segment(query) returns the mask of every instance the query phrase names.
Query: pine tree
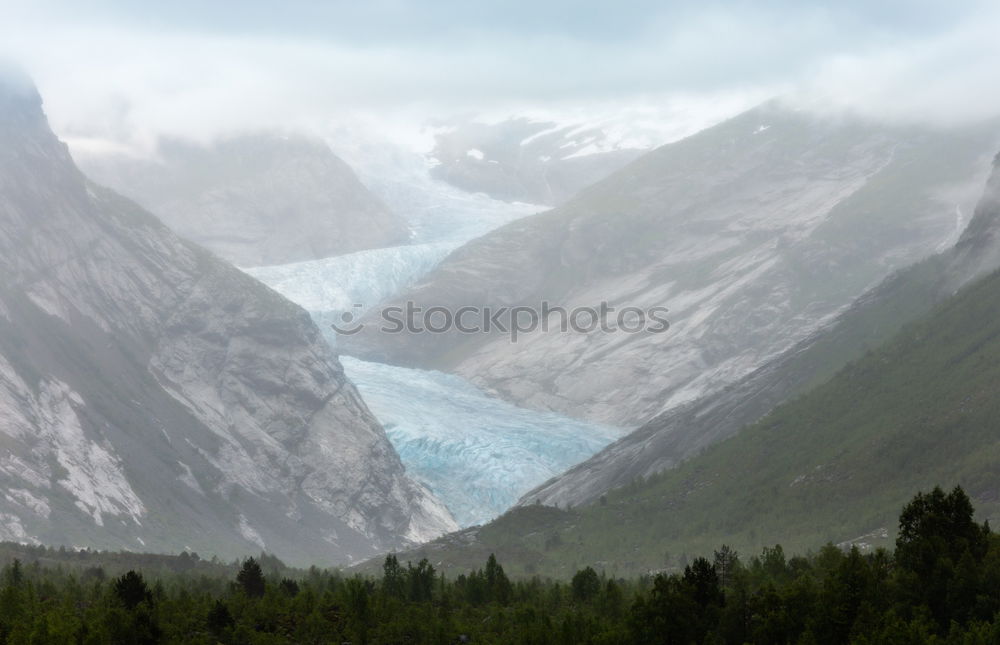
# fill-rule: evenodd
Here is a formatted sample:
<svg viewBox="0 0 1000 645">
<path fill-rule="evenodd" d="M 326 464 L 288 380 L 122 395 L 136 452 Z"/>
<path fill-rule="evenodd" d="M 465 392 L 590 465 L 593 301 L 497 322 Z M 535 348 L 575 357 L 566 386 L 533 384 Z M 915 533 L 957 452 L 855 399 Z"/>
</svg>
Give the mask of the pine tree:
<svg viewBox="0 0 1000 645">
<path fill-rule="evenodd" d="M 509 601 L 512 594 L 512 586 L 502 567 L 499 564 L 494 554 L 490 553 L 484 574 L 488 600 L 505 604 Z"/>
<path fill-rule="evenodd" d="M 714 567 L 719 579 L 719 583 L 722 588 L 726 588 L 730 585 L 734 571 L 739 562 L 738 557 L 738 553 L 729 546 L 724 544 L 719 549 L 714 552 Z"/>
<path fill-rule="evenodd" d="M 151 603 L 153 597 L 142 575 L 132 570 L 131 570 L 114 582 L 114 593 L 116 597 L 127 610 L 134 610 L 141 602 Z"/>
<path fill-rule="evenodd" d="M 572 593 L 575 600 L 583 602 L 589 601 L 598 595 L 601 585 L 599 577 L 593 568 L 588 566 L 576 573 L 573 578 L 571 584 Z"/>
<path fill-rule="evenodd" d="M 259 564 L 254 558 L 250 557 L 245 560 L 237 576 L 236 581 L 240 589 L 250 598 L 259 598 L 263 597 L 266 587 L 265 579 L 261 568 Z"/>
</svg>

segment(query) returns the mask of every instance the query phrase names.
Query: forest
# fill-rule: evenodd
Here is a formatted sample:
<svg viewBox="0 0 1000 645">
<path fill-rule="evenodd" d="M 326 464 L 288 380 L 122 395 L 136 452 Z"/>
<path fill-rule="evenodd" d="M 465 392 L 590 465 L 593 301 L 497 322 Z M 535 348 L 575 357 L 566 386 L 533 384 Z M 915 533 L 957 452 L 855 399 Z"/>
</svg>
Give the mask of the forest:
<svg viewBox="0 0 1000 645">
<path fill-rule="evenodd" d="M 798 644 L 883 643 L 1000 643 L 1000 536 L 974 519 L 974 509 L 964 490 L 919 492 L 901 511 L 894 551 L 827 545 L 810 554 L 790 556 L 777 544 L 747 558 L 724 545 L 677 571 L 654 572 L 634 579 L 615 579 L 587 566 L 565 581 L 538 578 L 511 579 L 493 555 L 479 569 L 448 579 L 427 561 L 401 563 L 393 554 L 385 558 L 380 576 L 364 576 L 336 570 L 290 570 L 273 557 L 248 558 L 231 566 L 186 553 L 179 556 L 108 554 L 5 545 L 0 600 L 0 643 L 22 645 L 114 643 L 127 644 L 182 643 L 226 644 L 331 643 L 602 643 L 787 643 Z M 118 576 L 108 572 L 135 564 Z"/>
</svg>

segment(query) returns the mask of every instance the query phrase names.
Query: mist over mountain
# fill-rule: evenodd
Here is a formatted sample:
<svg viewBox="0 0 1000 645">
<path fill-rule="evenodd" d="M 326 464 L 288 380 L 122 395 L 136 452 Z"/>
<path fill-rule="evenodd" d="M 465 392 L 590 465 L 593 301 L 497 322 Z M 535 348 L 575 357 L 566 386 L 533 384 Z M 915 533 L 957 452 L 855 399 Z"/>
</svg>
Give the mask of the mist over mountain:
<svg viewBox="0 0 1000 645">
<path fill-rule="evenodd" d="M 897 274 L 859 300 L 836 323 L 731 388 L 656 419 L 564 475 L 526 495 L 520 506 L 489 524 L 442 537 L 403 556 L 433 558 L 443 569 L 462 570 L 491 552 L 526 573 L 563 576 L 584 566 L 598 567 L 615 575 L 633 575 L 664 568 L 682 568 L 694 553 L 710 553 L 724 543 L 744 554 L 778 543 L 799 551 L 824 542 L 866 553 L 891 545 L 897 533 L 896 515 L 914 489 L 927 489 L 940 480 L 954 481 L 968 491 L 983 518 L 995 522 L 1000 515 L 998 502 L 996 399 L 1000 281 L 996 232 L 1000 223 L 1000 167 L 995 167 L 972 221 L 955 247 Z"/>
<path fill-rule="evenodd" d="M 598 123 L 564 125 L 522 117 L 506 119 L 498 123 L 482 123 L 474 120 L 439 126 L 442 131 L 435 136 L 435 146 L 430 155 L 436 164 L 431 171 L 433 176 L 469 192 L 481 192 L 498 199 L 548 205 L 561 204 L 585 187 L 602 179 L 639 156 L 649 142 L 639 139 L 615 139 Z"/>
<path fill-rule="evenodd" d="M 181 235 L 200 244 L 238 266 L 254 267 L 320 259 L 350 252 L 405 243 L 411 235 L 406 222 L 387 207 L 360 182 L 351 168 L 332 152 L 323 141 L 301 135 L 284 135 L 260 133 L 226 137 L 206 145 L 174 139 L 161 141 L 152 160 L 125 154 L 77 154 L 79 164 L 89 177 L 140 203 Z"/>
<path fill-rule="evenodd" d="M 368 316 L 364 331 L 344 341 L 345 351 L 400 364 L 452 371 L 514 403 L 619 425 L 639 425 L 660 413 L 731 384 L 827 324 L 853 300 L 893 271 L 954 244 L 971 215 L 996 146 L 996 130 L 989 124 L 952 129 L 892 126 L 845 116 L 829 119 L 771 102 L 683 140 L 652 151 L 552 211 L 513 222 L 456 250 L 430 275 Z M 528 306 L 579 307 L 666 307 L 671 327 L 666 333 L 562 333 L 558 327 L 521 334 L 515 344 L 503 333 L 384 334 L 379 332 L 381 311 L 410 301 L 424 308 Z"/>
<path fill-rule="evenodd" d="M 600 643 L 1000 644 L 1000 495 L 1000 3 L 989 0 L 699 2 L 550 0 L 152 2 L 0 2 L 0 644 Z"/>
<path fill-rule="evenodd" d="M 67 150 L 49 129 L 37 92 L 26 82 L 2 80 L 0 84 L 0 369 L 0 476 L 4 491 L 0 504 L 2 539 L 41 543 L 172 552 L 189 549 L 231 557 L 264 549 L 297 562 L 343 562 L 430 538 L 456 526 L 445 508 L 425 489 L 408 478 L 393 448 L 305 311 L 196 245 L 179 237 L 136 204 L 87 180 L 74 165 Z"/>
<path fill-rule="evenodd" d="M 342 360 L 347 373 L 383 426 L 410 475 L 427 486 L 447 507 L 460 526 L 478 525 L 506 511 L 525 492 L 590 456 L 622 434 L 620 429 L 521 408 L 489 395 L 459 376 L 427 370 L 412 370 L 370 361 Z M 338 150 L 350 150 L 352 163 L 369 177 L 383 178 L 372 182 L 373 189 L 405 217 L 415 233 L 412 244 L 358 252 L 315 261 L 251 269 L 245 271 L 306 309 L 334 347 L 342 344 L 333 327 L 360 313 L 356 303 L 377 303 L 398 294 L 434 268 L 451 250 L 501 225 L 539 210 L 535 206 L 492 199 L 481 193 L 468 193 L 429 176 L 426 159 L 418 153 L 404 153 L 391 143 L 367 143 L 360 149 L 339 145 Z"/>
<path fill-rule="evenodd" d="M 674 467 L 708 447 L 740 431 L 744 427 L 763 418 L 777 406 L 809 391 L 886 341 L 907 324 L 922 317 L 969 282 L 1000 268 L 1000 171 L 997 158 L 973 217 L 953 247 L 897 272 L 859 298 L 833 322 L 727 388 L 657 416 L 605 450 L 524 496 L 520 504 L 574 505 L 592 503 L 608 491 Z"/>
</svg>

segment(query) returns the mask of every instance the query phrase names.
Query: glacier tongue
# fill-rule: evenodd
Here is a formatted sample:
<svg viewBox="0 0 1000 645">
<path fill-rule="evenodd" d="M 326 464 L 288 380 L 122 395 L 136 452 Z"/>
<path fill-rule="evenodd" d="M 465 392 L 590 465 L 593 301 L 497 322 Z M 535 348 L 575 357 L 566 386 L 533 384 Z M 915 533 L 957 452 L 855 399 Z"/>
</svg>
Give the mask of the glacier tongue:
<svg viewBox="0 0 1000 645">
<path fill-rule="evenodd" d="M 600 450 L 623 434 L 622 430 L 517 407 L 489 396 L 461 377 L 431 371 L 410 369 L 341 357 L 345 370 L 383 426 L 410 475 L 428 487 L 463 527 L 485 522 L 506 510 L 524 493 Z M 538 206 L 494 200 L 482 194 L 470 194 L 430 178 L 425 160 L 408 155 L 364 159 L 355 154 L 352 160 L 369 179 L 370 187 L 393 209 L 407 217 L 413 233 L 413 244 L 359 252 L 318 260 L 243 270 L 308 310 L 333 345 L 337 338 L 330 325 L 348 311 L 357 318 L 366 310 L 397 295 L 423 277 L 457 247 L 504 224 L 539 210 Z"/>
<path fill-rule="evenodd" d="M 409 473 L 446 504 L 456 521 L 463 527 L 487 522 L 509 508 L 524 493 L 590 456 L 621 436 L 622 430 L 567 418 L 558 414 L 533 411 L 488 396 L 461 377 L 433 371 L 401 368 L 342 356 L 341 361 L 349 378 L 359 389 L 369 407 L 381 422 Z"/>
<path fill-rule="evenodd" d="M 385 148 L 360 154 L 356 151 L 348 156 L 376 194 L 407 220 L 412 232 L 411 244 L 363 251 L 316 260 L 280 265 L 242 269 L 309 311 L 331 345 L 336 343 L 336 335 L 331 328 L 332 323 L 341 321 L 342 314 L 349 313 L 356 319 L 367 310 L 402 292 L 432 270 L 452 251 L 467 242 L 507 223 L 544 209 L 537 205 L 496 200 L 482 194 L 467 193 L 430 177 L 425 157 L 397 150 L 391 155 L 383 151 L 394 149 L 387 143 Z"/>
<path fill-rule="evenodd" d="M 309 311 L 331 345 L 336 343 L 336 334 L 330 326 L 334 323 L 340 323 L 342 314 L 348 313 L 357 318 L 369 308 L 397 294 L 434 268 L 455 246 L 449 242 L 436 242 L 363 251 L 324 259 L 284 265 L 244 269 L 251 275 Z"/>
</svg>

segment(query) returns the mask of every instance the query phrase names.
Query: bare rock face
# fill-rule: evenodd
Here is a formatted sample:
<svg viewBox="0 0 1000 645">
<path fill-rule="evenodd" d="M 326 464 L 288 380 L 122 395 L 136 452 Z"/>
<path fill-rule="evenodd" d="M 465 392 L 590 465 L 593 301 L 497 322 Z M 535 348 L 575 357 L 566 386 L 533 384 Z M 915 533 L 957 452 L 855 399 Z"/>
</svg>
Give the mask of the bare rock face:
<svg viewBox="0 0 1000 645">
<path fill-rule="evenodd" d="M 359 181 L 352 169 L 320 141 L 301 136 L 253 134 L 224 139 L 207 146 L 169 139 L 160 143 L 156 160 L 141 160 L 121 155 L 79 155 L 78 162 L 89 177 L 140 203 L 180 234 L 208 248 L 238 266 L 253 267 L 319 259 L 360 250 L 402 244 L 410 238 L 406 221 L 392 212 Z"/>
<path fill-rule="evenodd" d="M 548 332 L 523 333 L 514 344 L 505 333 L 380 334 L 381 312 L 373 311 L 363 332 L 344 341 L 344 351 L 406 365 L 451 370 L 517 404 L 624 426 L 638 424 L 734 383 L 827 325 L 857 297 L 896 270 L 953 244 L 972 215 L 995 145 L 996 133 L 987 126 L 956 131 L 897 128 L 845 118 L 827 119 L 767 104 L 693 136 L 650 152 L 556 209 L 509 224 L 458 249 L 418 285 L 386 307 L 412 302 L 419 307 L 524 306 L 598 307 L 602 301 L 614 307 L 667 308 L 670 327 L 665 333 L 561 332 L 555 319 Z M 469 315 L 464 326 L 475 327 Z"/>
<path fill-rule="evenodd" d="M 183 240 L 134 203 L 87 181 L 50 130 L 35 89 L 27 81 L 4 78 L 0 80 L 0 451 L 0 539 L 94 547 L 173 552 L 186 549 L 232 557 L 265 549 L 293 562 L 337 563 L 368 556 L 384 549 L 424 540 L 456 527 L 445 507 L 405 475 L 401 462 L 306 312 L 194 244 Z"/>
<path fill-rule="evenodd" d="M 603 179 L 643 154 L 642 141 L 616 140 L 599 124 L 561 124 L 518 117 L 495 123 L 484 123 L 466 120 L 445 124 L 437 135 L 431 156 L 436 162 L 431 175 L 466 191 L 484 193 L 496 199 L 548 205 L 562 204 L 585 187 Z"/>
<path fill-rule="evenodd" d="M 574 505 L 591 503 L 609 490 L 676 466 L 711 444 L 728 437 L 760 419 L 777 406 L 825 381 L 850 361 L 861 357 L 868 348 L 879 346 L 910 321 L 918 319 L 965 284 L 1000 268 L 1000 155 L 972 219 L 954 247 L 894 274 L 853 303 L 831 326 L 817 332 L 727 388 L 660 415 L 586 461 L 525 495 L 520 504 Z"/>
</svg>

